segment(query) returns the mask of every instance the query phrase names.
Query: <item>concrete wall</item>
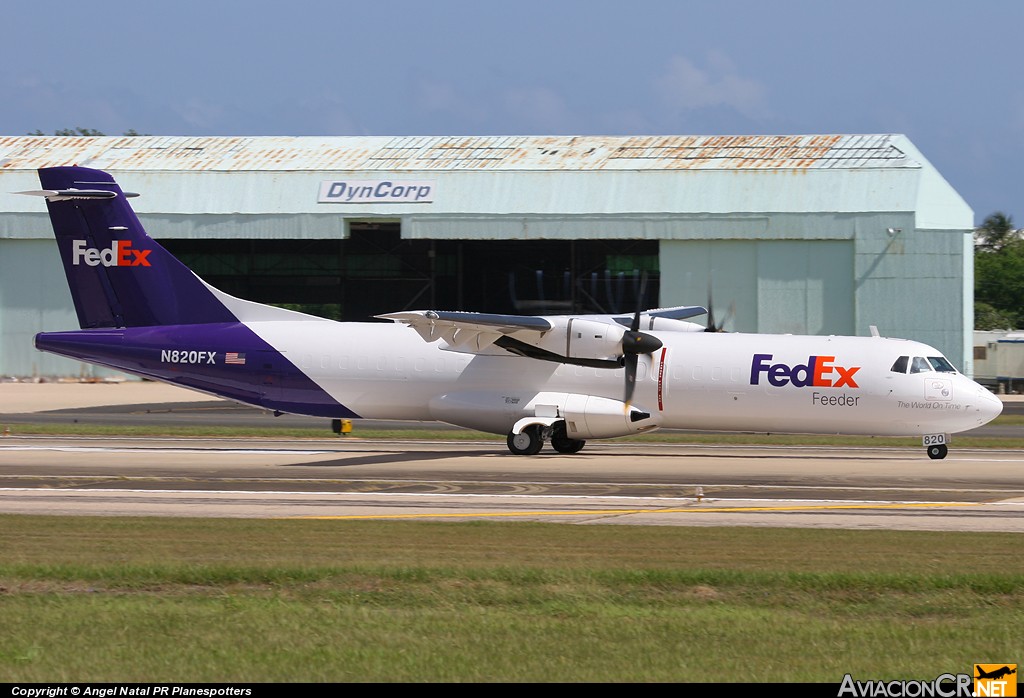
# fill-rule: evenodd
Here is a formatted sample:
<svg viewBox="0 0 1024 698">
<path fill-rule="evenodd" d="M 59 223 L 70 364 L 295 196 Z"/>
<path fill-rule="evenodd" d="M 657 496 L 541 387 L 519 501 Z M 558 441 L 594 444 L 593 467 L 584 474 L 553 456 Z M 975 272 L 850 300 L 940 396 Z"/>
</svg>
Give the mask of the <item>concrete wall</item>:
<svg viewBox="0 0 1024 698">
<path fill-rule="evenodd" d="M 958 231 L 915 230 L 913 213 L 888 213 L 857 216 L 772 216 L 767 234 L 756 240 L 663 240 L 660 245 L 662 305 L 705 304 L 711 279 L 716 322 L 726 317 L 735 302 L 735 311 L 726 329 L 747 332 L 867 335 L 874 324 L 882 335 L 918 340 L 936 347 L 966 374 L 972 372 L 971 334 L 972 312 L 965 308 L 973 295 L 965 292 L 965 277 L 973 267 L 972 248 L 963 241 L 970 234 Z"/>
<path fill-rule="evenodd" d="M 853 242 L 840 240 L 796 241 L 748 241 L 664 241 L 661 246 L 661 304 L 707 304 L 708 283 L 712 284 L 713 309 L 716 323 L 727 320 L 725 329 L 732 331 L 803 334 L 854 334 Z"/>
<path fill-rule="evenodd" d="M 35 350 L 33 339 L 36 332 L 78 329 L 78 322 L 53 237 L 48 240 L 22 240 L 0 239 L 0 373 L 6 376 L 94 376 L 111 375 L 112 371 Z"/>
</svg>

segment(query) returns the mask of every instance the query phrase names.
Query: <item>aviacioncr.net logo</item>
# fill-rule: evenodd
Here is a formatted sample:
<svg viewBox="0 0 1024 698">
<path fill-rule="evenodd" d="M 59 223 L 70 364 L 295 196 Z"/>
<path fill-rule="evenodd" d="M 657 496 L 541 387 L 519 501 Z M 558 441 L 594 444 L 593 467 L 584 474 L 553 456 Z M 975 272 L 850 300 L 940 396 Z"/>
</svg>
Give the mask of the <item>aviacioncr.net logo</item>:
<svg viewBox="0 0 1024 698">
<path fill-rule="evenodd" d="M 879 680 L 857 681 L 849 674 L 844 675 L 838 694 L 839 698 L 846 696 L 858 698 L 970 698 L 974 695 L 972 691 L 972 676 L 968 674 L 957 674 L 943 673 L 931 681 L 913 680 Z"/>
<path fill-rule="evenodd" d="M 973 695 L 978 698 L 988 698 L 992 697 L 1005 698 L 1012 698 L 1017 696 L 1017 664 L 974 664 L 974 679 L 975 683 Z"/>
</svg>

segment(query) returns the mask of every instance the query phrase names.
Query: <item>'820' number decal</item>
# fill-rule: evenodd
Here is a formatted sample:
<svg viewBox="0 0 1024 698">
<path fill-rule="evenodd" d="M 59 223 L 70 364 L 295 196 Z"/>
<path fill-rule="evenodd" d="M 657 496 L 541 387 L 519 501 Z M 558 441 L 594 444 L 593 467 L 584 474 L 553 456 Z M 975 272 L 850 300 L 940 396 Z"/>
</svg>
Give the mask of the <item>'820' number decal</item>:
<svg viewBox="0 0 1024 698">
<path fill-rule="evenodd" d="M 933 434 L 923 436 L 923 446 L 942 445 L 947 444 L 947 439 L 945 434 Z"/>
</svg>

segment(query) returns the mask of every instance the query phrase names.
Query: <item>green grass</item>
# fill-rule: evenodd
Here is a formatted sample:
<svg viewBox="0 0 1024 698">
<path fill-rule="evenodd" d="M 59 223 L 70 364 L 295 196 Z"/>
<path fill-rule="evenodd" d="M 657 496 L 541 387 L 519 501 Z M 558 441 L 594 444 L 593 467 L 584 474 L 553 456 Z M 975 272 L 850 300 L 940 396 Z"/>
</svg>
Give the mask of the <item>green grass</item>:
<svg viewBox="0 0 1024 698">
<path fill-rule="evenodd" d="M 848 671 L 857 679 L 932 678 L 943 672 L 969 672 L 974 661 L 1018 662 L 1024 649 L 1019 630 L 1024 619 L 1024 574 L 1019 563 L 1020 535 L 1004 534 L 729 528 L 578 526 L 538 523 L 355 522 L 0 516 L 0 680 L 11 682 L 91 681 L 808 681 L 838 683 Z"/>
</svg>

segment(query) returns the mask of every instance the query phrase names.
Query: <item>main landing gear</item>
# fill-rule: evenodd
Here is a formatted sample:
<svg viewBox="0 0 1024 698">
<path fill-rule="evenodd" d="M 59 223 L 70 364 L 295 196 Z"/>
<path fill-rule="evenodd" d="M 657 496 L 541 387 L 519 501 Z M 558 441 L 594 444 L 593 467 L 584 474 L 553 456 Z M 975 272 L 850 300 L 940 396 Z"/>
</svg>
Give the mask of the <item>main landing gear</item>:
<svg viewBox="0 0 1024 698">
<path fill-rule="evenodd" d="M 518 434 L 510 432 L 507 438 L 507 445 L 512 454 L 519 455 L 536 455 L 542 449 L 544 441 L 541 433 L 542 425 L 530 425 Z"/>
<path fill-rule="evenodd" d="M 570 438 L 566 435 L 564 424 L 551 427 L 536 424 L 528 426 L 519 434 L 509 432 L 507 439 L 507 445 L 511 453 L 517 455 L 537 455 L 542 449 L 545 441 L 549 439 L 553 449 L 559 453 L 566 454 L 573 454 L 579 452 L 584 446 L 586 441 Z"/>
</svg>

